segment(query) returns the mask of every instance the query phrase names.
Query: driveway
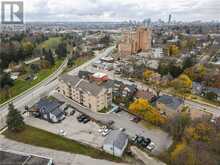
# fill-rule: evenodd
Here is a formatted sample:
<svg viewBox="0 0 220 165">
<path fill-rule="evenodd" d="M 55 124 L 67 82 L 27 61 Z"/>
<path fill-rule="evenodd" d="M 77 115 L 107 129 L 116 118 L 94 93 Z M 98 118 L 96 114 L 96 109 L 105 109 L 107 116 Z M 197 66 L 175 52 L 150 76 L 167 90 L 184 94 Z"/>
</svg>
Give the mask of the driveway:
<svg viewBox="0 0 220 165">
<path fill-rule="evenodd" d="M 173 142 L 171 137 L 165 132 L 158 128 L 159 129 L 149 129 L 139 124 L 137 124 L 129 120 L 129 118 L 127 115 L 113 114 L 104 114 L 92 112 L 92 111 L 84 107 L 70 99 L 65 97 L 64 96 L 57 93 L 54 93 L 54 97 L 61 101 L 68 103 L 66 104 L 70 104 L 81 112 L 84 113 L 98 121 L 106 123 L 106 122 L 110 121 L 114 121 L 113 127 L 116 129 L 123 128 L 127 129 L 126 130 L 127 135 L 128 134 L 130 138 L 138 134 L 138 135 L 142 135 L 145 137 L 149 137 L 156 144 L 156 148 L 153 153 L 158 154 L 163 151 L 169 148 L 169 147 L 172 143 Z"/>
</svg>

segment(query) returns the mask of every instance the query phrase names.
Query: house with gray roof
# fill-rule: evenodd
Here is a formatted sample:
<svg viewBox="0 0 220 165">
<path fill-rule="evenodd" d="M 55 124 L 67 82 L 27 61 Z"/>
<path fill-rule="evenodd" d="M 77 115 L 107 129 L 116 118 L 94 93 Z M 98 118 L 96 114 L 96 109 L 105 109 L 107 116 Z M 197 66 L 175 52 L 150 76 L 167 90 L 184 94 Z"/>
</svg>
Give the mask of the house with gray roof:
<svg viewBox="0 0 220 165">
<path fill-rule="evenodd" d="M 105 84 L 99 83 L 95 81 L 83 79 L 77 76 L 73 76 L 65 74 L 60 77 L 59 78 L 59 87 L 58 92 L 66 97 L 67 97 L 80 104 L 96 112 L 108 107 L 112 104 L 112 92 L 111 83 L 109 84 Z"/>
<path fill-rule="evenodd" d="M 128 142 L 128 135 L 127 135 L 124 133 L 118 130 L 115 130 L 111 131 L 109 135 L 105 138 L 103 145 L 103 148 L 106 152 L 111 154 L 115 156 L 121 157 L 127 146 Z"/>
<path fill-rule="evenodd" d="M 156 106 L 160 111 L 160 112 L 165 114 L 170 117 L 171 117 L 182 110 L 183 105 L 184 101 L 183 100 L 172 96 L 164 95 L 162 96 L 160 96 L 156 101 Z"/>
<path fill-rule="evenodd" d="M 61 105 L 61 103 L 56 100 L 50 100 L 46 98 L 42 98 L 44 99 L 40 99 L 35 105 L 33 109 L 35 110 L 32 112 L 38 113 L 38 116 L 50 122 L 52 122 L 54 123 L 62 121 L 65 117 L 64 112 L 59 108 Z"/>
</svg>

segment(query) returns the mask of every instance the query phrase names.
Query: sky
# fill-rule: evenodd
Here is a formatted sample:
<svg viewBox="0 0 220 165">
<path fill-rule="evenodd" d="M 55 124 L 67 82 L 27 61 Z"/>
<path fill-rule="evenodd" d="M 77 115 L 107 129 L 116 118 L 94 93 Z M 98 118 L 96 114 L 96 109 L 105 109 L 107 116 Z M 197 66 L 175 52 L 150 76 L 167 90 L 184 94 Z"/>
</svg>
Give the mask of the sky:
<svg viewBox="0 0 220 165">
<path fill-rule="evenodd" d="M 92 21 L 117 21 L 140 20 L 150 18 L 154 21 L 161 19 L 167 22 L 169 14 L 172 14 L 172 19 L 178 21 L 193 21 L 198 20 L 207 21 L 216 20 L 220 21 L 220 0 L 23 0 L 24 4 L 24 9 L 25 21 L 59 21 L 63 22 L 70 21 L 72 22 L 77 21 L 83 22 Z"/>
</svg>

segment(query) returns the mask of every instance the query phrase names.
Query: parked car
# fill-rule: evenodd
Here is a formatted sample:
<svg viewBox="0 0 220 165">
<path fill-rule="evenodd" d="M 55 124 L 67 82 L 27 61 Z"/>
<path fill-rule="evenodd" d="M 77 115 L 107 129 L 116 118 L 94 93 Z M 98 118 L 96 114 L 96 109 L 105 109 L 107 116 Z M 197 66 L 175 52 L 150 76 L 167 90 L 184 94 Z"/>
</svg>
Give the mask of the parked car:
<svg viewBox="0 0 220 165">
<path fill-rule="evenodd" d="M 101 126 L 103 127 L 99 128 L 98 132 L 101 133 L 108 127 L 106 126 Z"/>
<path fill-rule="evenodd" d="M 77 118 L 79 122 L 83 122 L 83 120 L 87 118 L 87 116 L 83 114 L 77 117 Z"/>
<path fill-rule="evenodd" d="M 149 138 L 144 138 L 146 137 L 136 135 L 136 136 L 132 138 L 132 142 L 135 144 L 140 146 L 144 148 L 148 148 L 146 147 L 151 143 L 151 139 Z"/>
<path fill-rule="evenodd" d="M 89 122 L 90 120 L 91 119 L 87 116 L 82 122 L 85 124 Z"/>
<path fill-rule="evenodd" d="M 109 128 L 105 129 L 102 133 L 102 136 L 105 136 L 109 134 L 112 130 L 113 129 L 107 129 Z"/>
<path fill-rule="evenodd" d="M 121 110 L 118 108 L 114 110 L 114 113 L 119 113 Z"/>
<path fill-rule="evenodd" d="M 154 143 L 152 142 L 145 148 L 148 149 L 150 151 L 151 151 L 156 147 Z"/>
<path fill-rule="evenodd" d="M 130 120 L 134 122 L 137 123 L 141 120 L 140 118 L 135 116 L 135 117 Z"/>
<path fill-rule="evenodd" d="M 66 136 L 66 132 L 65 131 L 61 129 L 62 130 L 59 130 L 58 134 L 62 136 Z"/>
<path fill-rule="evenodd" d="M 118 129 L 122 132 L 123 132 L 127 129 L 123 128 Z"/>
</svg>

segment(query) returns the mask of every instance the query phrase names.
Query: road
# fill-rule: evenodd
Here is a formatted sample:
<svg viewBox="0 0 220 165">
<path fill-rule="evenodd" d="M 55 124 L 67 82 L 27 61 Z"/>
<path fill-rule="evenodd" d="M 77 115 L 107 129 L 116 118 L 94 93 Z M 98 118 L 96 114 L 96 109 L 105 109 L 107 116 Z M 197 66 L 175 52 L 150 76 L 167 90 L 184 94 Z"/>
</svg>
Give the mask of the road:
<svg viewBox="0 0 220 165">
<path fill-rule="evenodd" d="M 67 64 L 67 60 L 65 60 L 61 67 L 52 75 L 47 79 L 38 84 L 32 88 L 26 91 L 12 100 L 10 102 L 14 102 L 13 103 L 16 109 L 23 110 L 25 105 L 31 106 L 38 101 L 41 97 L 45 96 L 51 91 L 57 87 L 58 83 L 57 77 L 62 73 Z M 108 48 L 103 52 L 101 53 L 96 55 L 93 59 L 74 69 L 68 73 L 68 74 L 72 75 L 78 73 L 78 71 L 84 69 L 82 68 L 86 67 L 102 57 L 104 57 L 108 55 L 114 48 L 114 46 Z M 10 103 L 8 102 L 0 106 L 0 129 L 4 127 L 5 126 L 6 116 L 8 112 L 8 103 Z"/>
</svg>

